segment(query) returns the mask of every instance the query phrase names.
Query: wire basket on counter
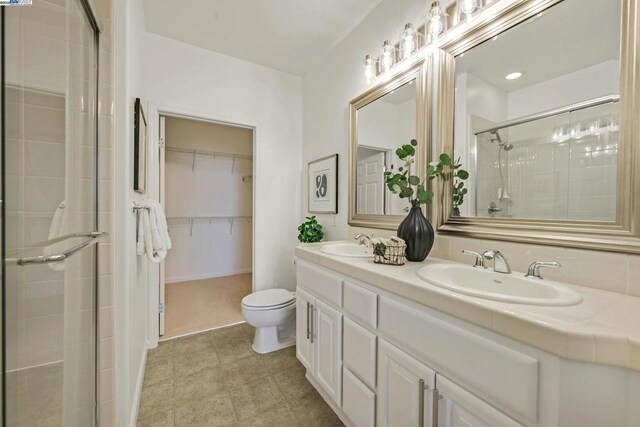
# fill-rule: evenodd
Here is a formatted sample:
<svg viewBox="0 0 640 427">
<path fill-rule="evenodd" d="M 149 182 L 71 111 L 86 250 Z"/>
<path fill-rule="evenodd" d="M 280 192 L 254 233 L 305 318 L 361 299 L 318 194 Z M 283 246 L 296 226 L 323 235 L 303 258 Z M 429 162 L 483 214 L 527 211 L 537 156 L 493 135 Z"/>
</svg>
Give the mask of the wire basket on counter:
<svg viewBox="0 0 640 427">
<path fill-rule="evenodd" d="M 400 244 L 395 242 L 393 243 L 374 243 L 373 246 L 374 262 L 379 264 L 398 265 L 404 265 L 406 261 L 405 253 L 406 249 L 406 244 Z"/>
</svg>

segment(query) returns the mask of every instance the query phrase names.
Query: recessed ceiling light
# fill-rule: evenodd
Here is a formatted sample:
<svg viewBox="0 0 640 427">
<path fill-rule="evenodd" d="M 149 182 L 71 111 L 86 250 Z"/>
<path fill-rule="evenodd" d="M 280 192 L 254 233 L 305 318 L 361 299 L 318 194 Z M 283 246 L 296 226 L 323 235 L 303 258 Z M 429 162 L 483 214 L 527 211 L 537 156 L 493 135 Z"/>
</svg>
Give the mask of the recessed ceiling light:
<svg viewBox="0 0 640 427">
<path fill-rule="evenodd" d="M 507 80 L 514 80 L 519 78 L 522 77 L 523 73 L 521 72 L 515 72 L 507 74 L 504 78 Z"/>
</svg>

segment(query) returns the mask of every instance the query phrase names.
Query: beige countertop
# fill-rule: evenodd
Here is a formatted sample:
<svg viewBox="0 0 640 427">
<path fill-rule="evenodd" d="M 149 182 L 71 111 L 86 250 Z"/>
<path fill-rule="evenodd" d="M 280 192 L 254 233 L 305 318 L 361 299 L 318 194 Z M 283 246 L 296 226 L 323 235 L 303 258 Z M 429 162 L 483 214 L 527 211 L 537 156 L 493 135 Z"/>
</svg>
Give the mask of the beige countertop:
<svg viewBox="0 0 640 427">
<path fill-rule="evenodd" d="M 375 264 L 372 259 L 362 259 L 333 256 L 320 252 L 320 247 L 329 242 L 297 246 L 295 252 L 297 257 L 314 263 L 408 299 L 464 320 L 476 325 L 566 359 L 618 366 L 640 371 L 640 298 L 581 286 L 567 285 L 581 294 L 584 301 L 574 306 L 538 306 L 500 302 L 463 295 L 426 283 L 415 274 L 418 269 L 430 263 L 450 263 L 444 260 L 429 258 L 423 263 L 408 262 L 405 266 L 395 266 Z"/>
</svg>

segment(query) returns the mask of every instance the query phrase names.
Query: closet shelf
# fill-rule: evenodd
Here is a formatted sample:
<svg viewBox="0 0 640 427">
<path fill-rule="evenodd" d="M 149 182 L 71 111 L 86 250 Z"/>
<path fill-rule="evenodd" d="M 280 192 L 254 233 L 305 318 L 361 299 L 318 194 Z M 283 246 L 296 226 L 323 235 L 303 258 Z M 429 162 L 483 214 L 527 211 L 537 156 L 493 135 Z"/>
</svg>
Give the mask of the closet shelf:
<svg viewBox="0 0 640 427">
<path fill-rule="evenodd" d="M 245 219 L 251 219 L 253 216 L 179 216 L 177 217 L 167 217 L 167 220 L 224 220 Z"/>
<path fill-rule="evenodd" d="M 231 172 L 232 174 L 235 172 L 236 160 L 241 159 L 252 161 L 253 157 L 250 155 L 236 154 L 232 153 L 209 151 L 201 150 L 166 146 L 165 149 L 166 152 L 172 152 L 190 154 L 192 155 L 192 171 L 195 171 L 196 156 L 207 156 L 215 158 L 217 157 L 224 158 L 231 158 L 233 161 Z"/>
<path fill-rule="evenodd" d="M 165 151 L 170 152 L 175 152 L 195 155 L 217 157 L 231 158 L 251 160 L 254 158 L 250 155 L 237 154 L 231 153 L 199 150 L 186 148 L 170 147 L 165 147 Z"/>
<path fill-rule="evenodd" d="M 233 227 L 237 220 L 245 220 L 249 223 L 252 219 L 252 216 L 183 216 L 179 217 L 167 217 L 167 221 L 177 220 L 181 220 L 186 221 L 189 225 L 189 232 L 190 236 L 193 236 L 193 226 L 195 221 L 202 220 L 209 221 L 209 223 L 218 222 L 228 222 L 229 226 L 229 235 L 233 234 Z"/>
</svg>

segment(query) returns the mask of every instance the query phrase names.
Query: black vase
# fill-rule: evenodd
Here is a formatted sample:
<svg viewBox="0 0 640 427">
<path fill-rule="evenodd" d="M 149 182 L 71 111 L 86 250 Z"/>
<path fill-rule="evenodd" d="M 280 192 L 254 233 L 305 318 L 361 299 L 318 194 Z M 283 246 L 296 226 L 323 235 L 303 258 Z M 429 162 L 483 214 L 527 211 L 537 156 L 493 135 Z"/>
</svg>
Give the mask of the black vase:
<svg viewBox="0 0 640 427">
<path fill-rule="evenodd" d="M 406 253 L 406 257 L 408 261 L 421 262 L 425 260 L 433 246 L 435 237 L 433 228 L 423 214 L 420 207 L 412 207 L 409 213 L 399 226 L 396 234 L 405 241 L 407 246 Z"/>
</svg>

